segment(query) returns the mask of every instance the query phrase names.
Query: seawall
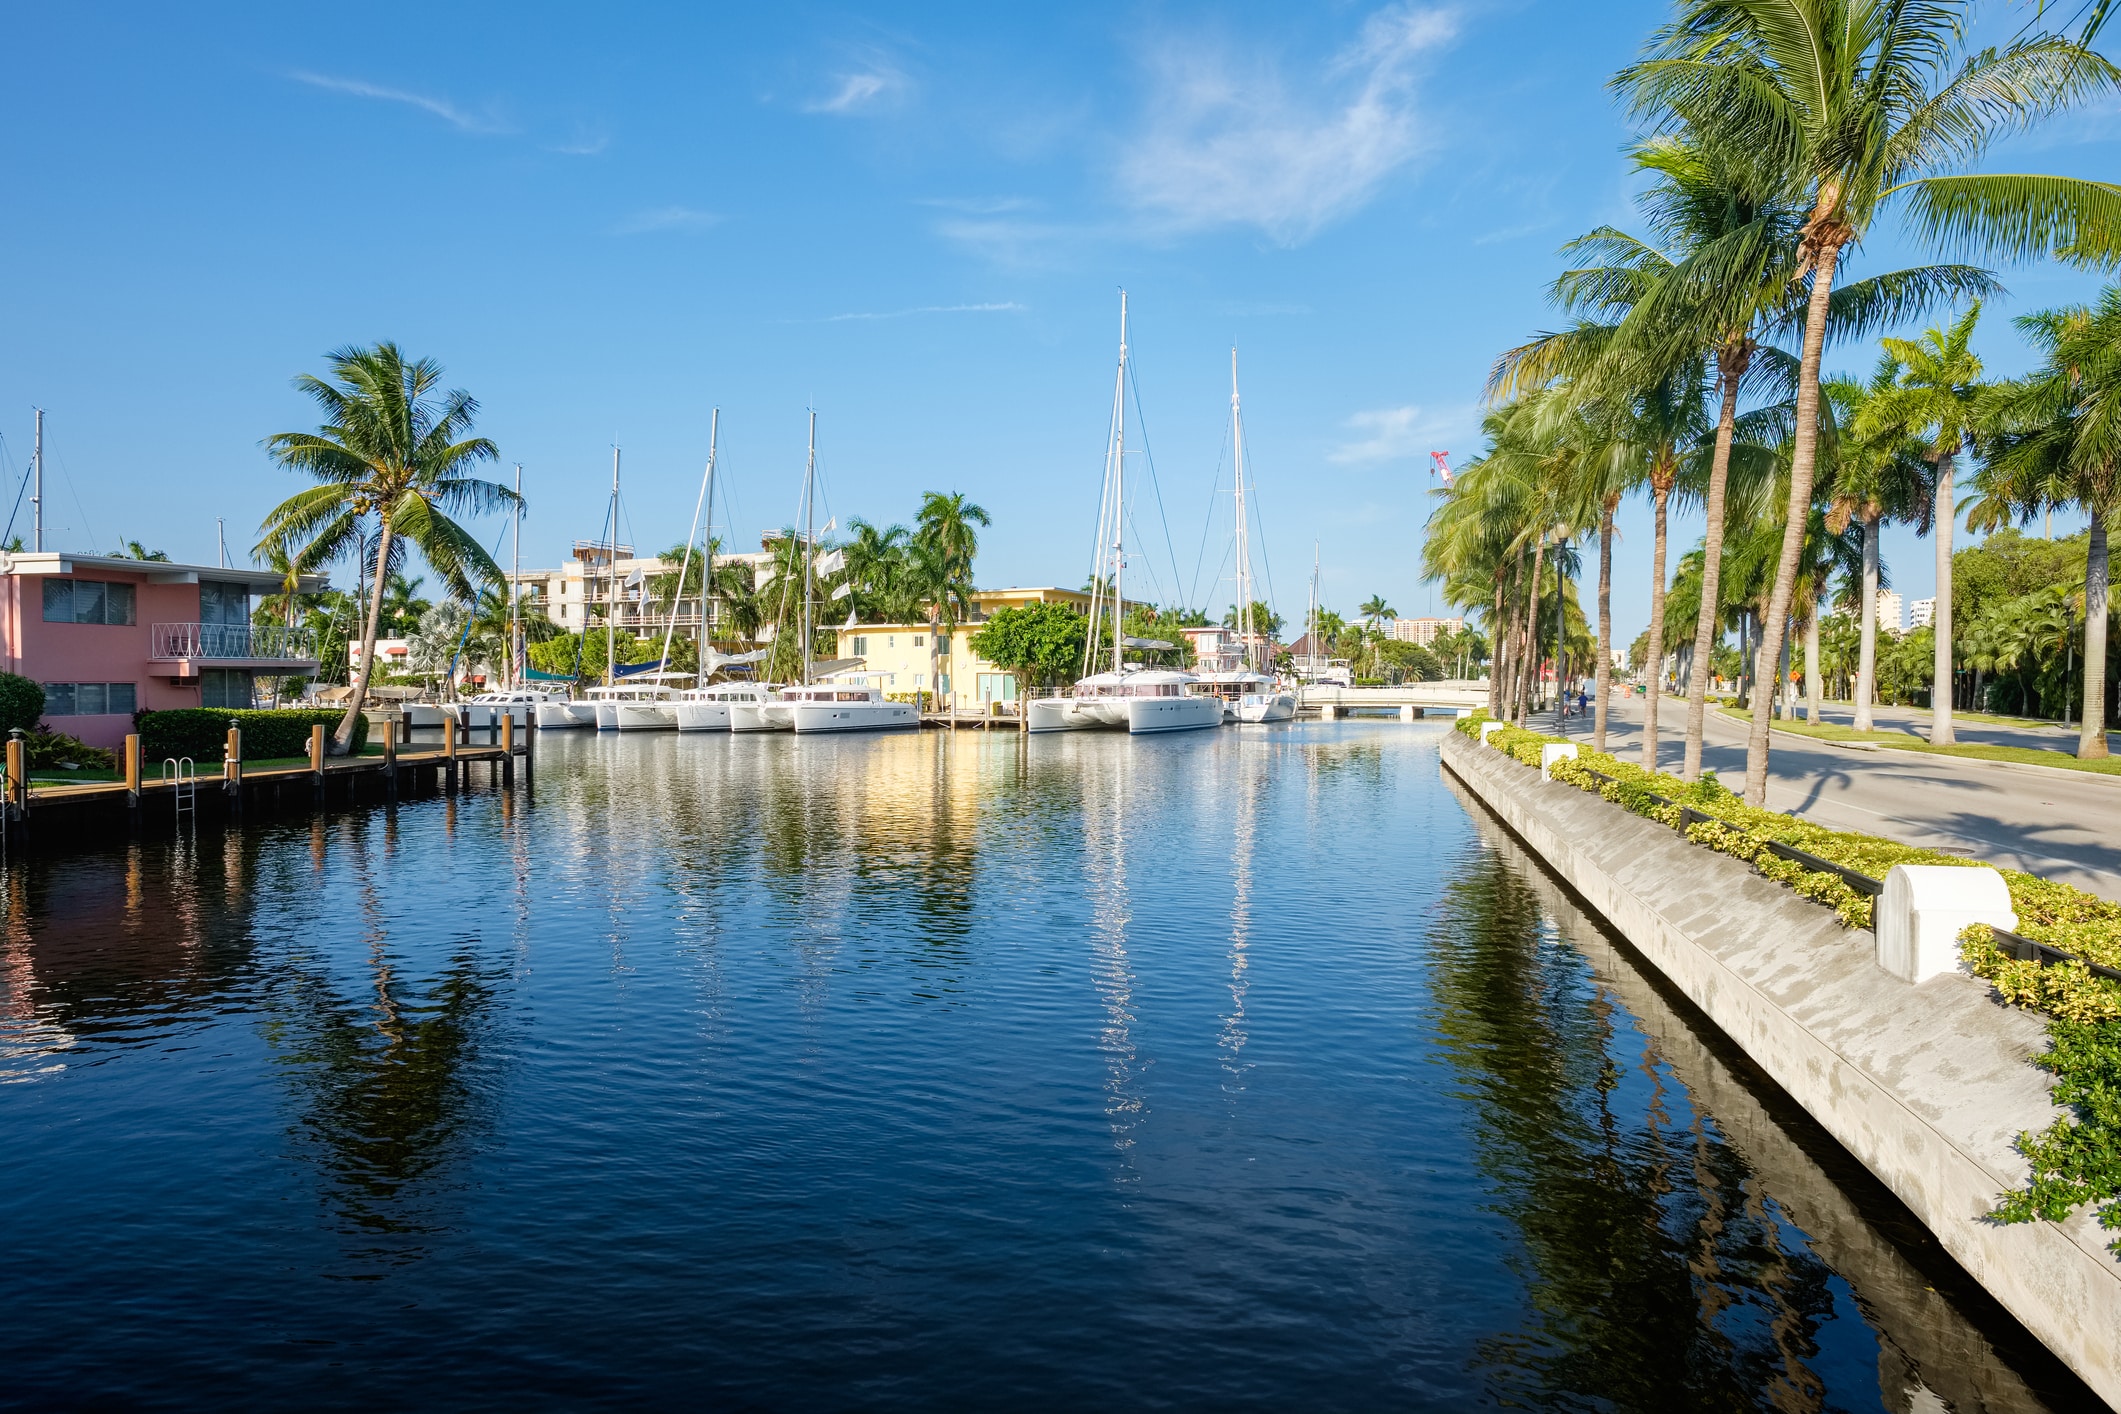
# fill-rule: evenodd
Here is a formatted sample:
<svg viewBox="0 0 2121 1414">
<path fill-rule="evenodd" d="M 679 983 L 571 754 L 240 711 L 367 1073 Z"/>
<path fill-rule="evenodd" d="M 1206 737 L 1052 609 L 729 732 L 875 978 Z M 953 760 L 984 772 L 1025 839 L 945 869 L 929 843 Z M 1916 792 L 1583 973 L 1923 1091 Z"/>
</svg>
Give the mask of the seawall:
<svg viewBox="0 0 2121 1414">
<path fill-rule="evenodd" d="M 1566 784 L 1541 781 L 1536 771 L 1452 731 L 1442 744 L 1443 765 L 1547 866 L 1740 1047 L 1752 1061 L 1906 1205 L 1971 1277 L 2110 1404 L 2121 1407 L 2121 1262 L 2105 1249 L 2110 1236 L 2083 1210 L 2063 1223 L 1998 1224 L 1984 1216 L 2002 1191 L 2022 1184 L 2029 1170 L 2013 1144 L 2020 1131 L 2041 1128 L 2055 1117 L 2046 1075 L 2028 1062 L 2046 1046 L 2040 1018 L 1994 1002 L 1985 983 L 1956 973 L 1913 987 L 1876 968 L 1871 933 L 1846 930 L 1829 911 L 1756 874 L 1742 862 L 1689 843 L 1671 830 Z"/>
</svg>

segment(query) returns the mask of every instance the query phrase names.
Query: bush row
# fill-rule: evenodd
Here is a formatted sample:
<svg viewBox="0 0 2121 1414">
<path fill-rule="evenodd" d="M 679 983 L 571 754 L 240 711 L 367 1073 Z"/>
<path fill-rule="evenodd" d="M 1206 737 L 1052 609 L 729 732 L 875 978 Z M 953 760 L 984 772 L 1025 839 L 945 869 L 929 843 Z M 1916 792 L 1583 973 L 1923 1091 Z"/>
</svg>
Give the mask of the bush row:
<svg viewBox="0 0 2121 1414">
<path fill-rule="evenodd" d="M 140 735 L 142 763 L 152 764 L 169 758 L 189 756 L 202 765 L 224 761 L 226 733 L 232 721 L 242 731 L 242 756 L 247 761 L 306 756 L 313 725 L 322 724 L 328 733 L 335 731 L 344 713 L 338 709 L 192 709 L 144 710 L 134 714 L 135 730 Z M 353 749 L 357 754 L 366 742 L 367 722 L 364 716 L 356 721 Z"/>
<path fill-rule="evenodd" d="M 2072 1112 L 2037 1134 L 2020 1134 L 2019 1147 L 2032 1164 L 2028 1187 L 2000 1197 L 1992 1216 L 2004 1221 L 2061 1220 L 2081 1204 L 2094 1203 L 2102 1226 L 2121 1229 L 2121 984 L 2095 976 L 2078 963 L 2044 966 L 2005 955 L 1987 925 L 1974 925 L 1961 934 L 1962 956 L 2009 1003 L 2046 1013 L 2051 1051 L 2034 1062 L 2057 1076 L 2054 1101 Z M 1839 878 L 1766 851 L 1771 840 L 1880 880 L 1894 864 L 1972 865 L 1973 861 L 1858 833 L 1838 831 L 1746 804 L 1708 773 L 1694 783 L 1578 747 L 1580 754 L 1550 767 L 1550 777 L 1601 796 L 1635 813 L 1677 828 L 1682 805 L 1714 818 L 1687 827 L 1688 840 L 1750 862 L 1757 871 L 1831 908 L 1849 929 L 1873 927 L 1872 901 Z M 2106 966 L 2121 967 L 2121 906 L 2074 888 L 2014 870 L 2000 869 L 2011 896 L 2020 935 Z M 1568 741 L 1506 725 L 1489 736 L 1489 745 L 1528 765 L 1538 766 L 1543 745 Z M 1456 730 L 1477 740 L 1488 714 L 1479 712 L 1458 722 Z"/>
</svg>

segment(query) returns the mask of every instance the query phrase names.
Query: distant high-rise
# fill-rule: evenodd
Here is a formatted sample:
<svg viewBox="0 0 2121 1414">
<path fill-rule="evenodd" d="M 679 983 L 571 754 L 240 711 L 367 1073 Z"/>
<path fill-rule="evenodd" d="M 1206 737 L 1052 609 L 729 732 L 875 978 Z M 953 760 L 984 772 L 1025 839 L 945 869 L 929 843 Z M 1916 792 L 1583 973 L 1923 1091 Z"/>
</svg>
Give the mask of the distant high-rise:
<svg viewBox="0 0 2121 1414">
<path fill-rule="evenodd" d="M 1430 645 L 1439 634 L 1445 632 L 1457 633 L 1463 630 L 1465 622 L 1463 618 L 1444 618 L 1423 617 L 1410 619 L 1400 618 L 1392 620 L 1388 627 L 1390 637 L 1396 640 L 1410 642 L 1425 646 Z"/>
<path fill-rule="evenodd" d="M 1877 622 L 1879 629 L 1897 634 L 1906 632 L 1906 623 L 1902 598 L 1896 591 L 1880 589 L 1876 597 Z"/>
<path fill-rule="evenodd" d="M 1909 607 L 1909 628 L 1913 629 L 1931 626 L 1934 622 L 1935 598 L 1916 599 Z"/>
</svg>

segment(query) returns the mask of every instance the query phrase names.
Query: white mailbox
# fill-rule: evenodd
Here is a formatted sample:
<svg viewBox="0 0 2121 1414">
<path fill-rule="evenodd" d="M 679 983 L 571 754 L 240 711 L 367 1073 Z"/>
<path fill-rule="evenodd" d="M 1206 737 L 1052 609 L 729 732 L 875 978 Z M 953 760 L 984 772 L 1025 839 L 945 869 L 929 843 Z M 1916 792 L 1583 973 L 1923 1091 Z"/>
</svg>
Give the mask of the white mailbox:
<svg viewBox="0 0 2121 1414">
<path fill-rule="evenodd" d="M 1565 744 L 1549 743 L 1542 746 L 1541 757 L 1541 775 L 1543 780 L 1551 780 L 1551 767 L 1557 761 L 1565 759 L 1575 759 L 1578 755 L 1578 746 L 1572 743 Z"/>
</svg>

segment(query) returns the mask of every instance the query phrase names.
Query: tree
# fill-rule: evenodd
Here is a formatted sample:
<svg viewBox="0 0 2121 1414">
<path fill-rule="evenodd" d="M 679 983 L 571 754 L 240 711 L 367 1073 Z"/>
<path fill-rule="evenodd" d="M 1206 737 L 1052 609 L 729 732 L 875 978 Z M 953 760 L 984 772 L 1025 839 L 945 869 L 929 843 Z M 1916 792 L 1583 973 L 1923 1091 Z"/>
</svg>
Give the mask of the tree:
<svg viewBox="0 0 2121 1414">
<path fill-rule="evenodd" d="M 1063 604 L 1033 603 L 997 609 L 970 638 L 970 647 L 980 657 L 1013 674 L 1019 699 L 1028 698 L 1030 688 L 1046 688 L 1065 682 L 1079 669 L 1085 648 L 1088 624 L 1083 615 Z"/>
<path fill-rule="evenodd" d="M 930 492 L 924 494 L 912 539 L 908 579 L 919 588 L 919 600 L 927 605 L 930 645 L 930 682 L 941 704 L 939 663 L 942 636 L 953 632 L 961 617 L 970 617 L 973 588 L 973 568 L 977 553 L 977 529 L 992 524 L 987 512 L 960 493 Z"/>
<path fill-rule="evenodd" d="M 518 505 L 521 499 L 508 487 L 467 475 L 473 465 L 499 457 L 492 441 L 468 435 L 479 405 L 466 391 L 453 390 L 435 399 L 442 369 L 430 359 L 407 362 L 393 343 L 344 348 L 326 356 L 333 382 L 303 374 L 294 385 L 320 405 L 326 420 L 314 433 L 283 432 L 266 439 L 266 450 L 282 467 L 310 474 L 322 484 L 287 499 L 267 515 L 255 553 L 262 555 L 276 547 L 305 563 L 324 564 L 360 547 L 369 520 L 376 522 L 373 586 L 362 636 L 360 667 L 345 715 L 333 737 L 333 754 L 345 754 L 363 709 L 384 602 L 384 582 L 402 563 L 409 543 L 454 595 L 469 601 L 475 581 L 503 584 L 504 575 L 475 537 L 451 516 L 465 512 L 484 513 Z"/>
<path fill-rule="evenodd" d="M 1366 626 L 1374 627 L 1382 621 L 1396 617 L 1396 612 L 1382 596 L 1374 594 L 1360 606 L 1359 612 Z"/>
<path fill-rule="evenodd" d="M 2083 711 L 2077 755 L 2086 758 L 2106 757 L 2107 631 L 2110 599 L 2109 524 L 2121 509 L 2121 286 L 2109 284 L 2094 306 L 2041 311 L 2015 321 L 2027 340 L 2044 355 L 2044 364 L 2028 377 L 2003 384 L 1991 393 L 1988 409 L 1995 425 L 1984 444 L 1988 493 L 2022 508 L 2027 519 L 2043 506 L 2076 503 L 2089 514 L 2084 589 Z"/>
<path fill-rule="evenodd" d="M 159 550 L 148 550 L 139 540 L 126 540 L 119 557 L 152 562 L 167 562 L 171 559 L 167 553 Z"/>
<path fill-rule="evenodd" d="M 1264 601 L 1254 600 L 1251 607 L 1251 620 L 1254 632 L 1268 639 L 1273 639 L 1282 629 L 1284 621 L 1280 615 L 1274 614 Z M 1233 629 L 1239 627 L 1239 614 L 1237 606 L 1233 605 L 1227 609 L 1221 625 Z"/>
<path fill-rule="evenodd" d="M 1679 18 L 1659 34 L 1649 54 L 1617 78 L 1635 108 L 1725 154 L 1745 154 L 1775 175 L 1774 186 L 1805 205 L 1799 274 L 1810 280 L 1796 388 L 1796 417 L 1784 538 L 1760 646 L 1762 661 L 1777 661 L 1795 582 L 1817 463 L 1822 354 L 1839 258 L 1896 199 L 1919 235 L 2016 257 L 2062 252 L 2093 260 L 2121 256 L 2121 186 L 2056 177 L 1946 173 L 1975 161 L 1992 142 L 2037 118 L 2115 86 L 2115 68 L 2070 40 L 2040 34 L 1951 62 L 1961 42 L 1963 2 L 1857 0 L 1683 0 Z M 1755 713 L 1749 736 L 1744 800 L 1756 807 L 1764 802 L 1770 735 L 1767 714 Z"/>
<path fill-rule="evenodd" d="M 1967 346 L 1982 306 L 1978 300 L 1948 329 L 1932 328 L 1918 341 L 1883 339 L 1884 352 L 1896 364 L 1894 380 L 1868 398 L 1858 418 L 1858 433 L 1904 434 L 1921 441 L 1932 471 L 1931 486 L 1934 509 L 1930 518 L 1936 546 L 1935 650 L 1937 654 L 1930 740 L 1933 745 L 1953 745 L 1952 601 L 1953 475 L 1955 458 L 1972 442 L 1980 427 L 1981 361 Z"/>
<path fill-rule="evenodd" d="M 1845 377 L 1828 380 L 1823 389 L 1825 404 L 1837 428 L 1831 449 L 1828 524 L 1837 534 L 1851 519 L 1863 525 L 1863 540 L 1858 578 L 1858 647 L 1851 690 L 1856 731 L 1873 729 L 1872 707 L 1876 697 L 1877 597 L 1880 587 L 1889 587 L 1880 554 L 1880 536 L 1884 522 L 1909 520 L 1926 535 L 1935 500 L 1926 493 L 1921 447 L 1900 430 L 1862 416 L 1868 401 L 1890 389 L 1898 371 L 1890 355 L 1883 355 L 1868 383 Z M 1868 437 L 1859 431 L 1859 424 L 1873 429 Z"/>
</svg>

